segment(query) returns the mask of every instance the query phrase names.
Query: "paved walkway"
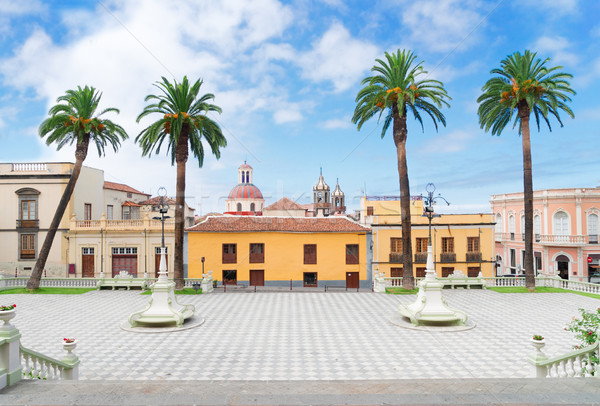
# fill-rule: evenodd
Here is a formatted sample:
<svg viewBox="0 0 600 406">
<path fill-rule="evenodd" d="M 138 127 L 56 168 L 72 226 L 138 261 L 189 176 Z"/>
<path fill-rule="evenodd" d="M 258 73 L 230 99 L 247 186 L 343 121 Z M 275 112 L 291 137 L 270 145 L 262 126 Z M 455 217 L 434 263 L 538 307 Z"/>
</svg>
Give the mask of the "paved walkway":
<svg viewBox="0 0 600 406">
<path fill-rule="evenodd" d="M 450 306 L 465 311 L 477 325 L 474 329 L 461 332 L 435 332 L 404 329 L 389 322 L 399 304 L 411 302 L 415 296 L 399 296 L 360 292 L 302 293 L 231 293 L 177 297 L 181 303 L 194 303 L 197 312 L 207 320 L 200 327 L 178 332 L 149 334 L 126 332 L 119 327 L 133 311 L 143 309 L 150 296 L 141 296 L 138 291 L 95 291 L 80 295 L 1 295 L 2 303 L 17 303 L 17 316 L 12 322 L 21 330 L 23 346 L 57 358 L 64 354 L 61 344 L 63 337 L 75 337 L 80 341 L 76 352 L 81 359 L 80 380 L 193 380 L 216 381 L 312 381 L 490 378 L 523 378 L 531 376 L 531 367 L 525 358 L 533 349 L 527 344 L 532 334 L 543 334 L 547 340 L 546 352 L 550 357 L 569 351 L 573 342 L 571 333 L 563 330 L 580 307 L 591 309 L 598 308 L 600 301 L 570 293 L 534 294 L 501 294 L 491 291 L 443 291 Z"/>
</svg>

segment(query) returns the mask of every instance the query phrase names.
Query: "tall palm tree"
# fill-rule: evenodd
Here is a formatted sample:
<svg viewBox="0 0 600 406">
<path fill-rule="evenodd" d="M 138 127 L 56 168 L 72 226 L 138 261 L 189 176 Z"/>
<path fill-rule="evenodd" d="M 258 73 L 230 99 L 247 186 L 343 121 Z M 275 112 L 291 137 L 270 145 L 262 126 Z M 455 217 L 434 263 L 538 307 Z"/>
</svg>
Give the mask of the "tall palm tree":
<svg viewBox="0 0 600 406">
<path fill-rule="evenodd" d="M 437 132 L 438 122 L 445 126 L 447 121 L 439 109 L 443 106 L 448 106 L 450 98 L 440 81 L 429 79 L 427 73 L 422 66 L 423 62 L 416 63 L 417 56 L 412 52 L 406 50 L 398 51 L 394 54 L 385 53 L 385 60 L 377 59 L 377 64 L 370 69 L 375 75 L 364 78 L 360 84 L 365 86 L 359 91 L 355 101 L 357 103 L 352 120 L 359 130 L 366 121 L 375 116 L 379 119 L 385 116 L 381 135 L 382 139 L 393 121 L 393 138 L 396 148 L 400 189 L 403 253 L 403 288 L 413 290 L 414 284 L 411 238 L 410 193 L 406 156 L 407 122 L 407 112 L 411 112 L 424 131 L 422 113 L 428 115 L 432 120 Z"/>
<path fill-rule="evenodd" d="M 142 155 L 150 155 L 153 151 L 158 154 L 163 143 L 167 141 L 167 153 L 170 149 L 172 164 L 177 163 L 176 203 L 175 218 L 175 240 L 174 269 L 175 289 L 182 290 L 184 285 L 183 274 L 183 250 L 186 164 L 190 147 L 201 168 L 203 164 L 204 154 L 203 137 L 218 160 L 220 156 L 220 148 L 225 147 L 227 143 L 218 124 L 206 115 L 210 112 L 221 113 L 221 108 L 208 102 L 214 99 L 214 94 L 206 94 L 199 96 L 199 90 L 204 81 L 198 80 L 190 86 L 186 75 L 183 80 L 180 84 L 175 79 L 172 84 L 165 77 L 154 85 L 162 92 L 158 95 L 147 95 L 145 101 L 152 101 L 137 118 L 137 123 L 146 116 L 158 112 L 162 117 L 141 131 L 136 140 L 142 148 Z"/>
<path fill-rule="evenodd" d="M 554 116 L 562 127 L 563 125 L 559 115 L 559 109 L 565 112 L 571 117 L 575 116 L 566 103 L 571 101 L 569 95 L 575 95 L 575 91 L 571 89 L 568 79 L 572 78 L 571 74 L 560 72 L 563 66 L 547 67 L 550 57 L 542 61 L 536 54 L 526 50 L 522 56 L 518 51 L 501 61 L 501 67 L 491 70 L 491 74 L 495 76 L 488 80 L 482 89 L 482 95 L 476 100 L 480 104 L 478 110 L 480 127 L 486 131 L 491 131 L 492 135 L 500 135 L 506 125 L 514 119 L 513 128 L 517 126 L 522 138 L 525 224 L 525 259 L 526 287 L 531 290 L 535 289 L 535 282 L 533 252 L 533 194 L 530 131 L 529 126 L 531 113 L 533 112 L 539 132 L 540 118 L 551 128 L 548 116 Z"/>
<path fill-rule="evenodd" d="M 32 290 L 39 288 L 40 280 L 46 262 L 57 230 L 71 197 L 81 170 L 83 162 L 86 158 L 90 141 L 96 145 L 99 156 L 103 156 L 107 145 L 112 147 L 116 153 L 121 141 L 129 137 L 123 128 L 109 120 L 100 118 L 104 113 L 111 112 L 120 113 L 117 108 L 106 108 L 98 114 L 96 113 L 102 94 L 92 87 L 86 85 L 83 89 L 79 85 L 76 90 L 67 90 L 64 95 L 57 98 L 57 104 L 49 110 L 50 117 L 43 121 L 39 128 L 39 133 L 42 138 L 46 136 L 46 145 L 57 143 L 57 151 L 66 145 L 76 144 L 75 155 L 75 164 L 68 183 L 64 191 L 41 249 L 33 271 L 26 288 Z"/>
</svg>

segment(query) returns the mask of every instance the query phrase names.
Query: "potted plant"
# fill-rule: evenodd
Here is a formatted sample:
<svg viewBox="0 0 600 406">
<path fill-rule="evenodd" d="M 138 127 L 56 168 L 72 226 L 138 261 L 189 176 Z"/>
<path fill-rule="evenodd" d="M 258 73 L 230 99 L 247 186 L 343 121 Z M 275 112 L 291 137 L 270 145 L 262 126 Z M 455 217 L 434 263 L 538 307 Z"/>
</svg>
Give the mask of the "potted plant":
<svg viewBox="0 0 600 406">
<path fill-rule="evenodd" d="M 9 320 L 10 320 L 16 316 L 16 304 L 12 304 L 14 305 L 0 305 L 0 320 L 4 321 L 4 326 L 10 326 Z"/>
<path fill-rule="evenodd" d="M 539 335 L 533 335 L 531 342 L 532 346 L 538 351 L 541 351 L 541 347 L 542 349 L 545 345 L 545 340 L 543 336 Z"/>
<path fill-rule="evenodd" d="M 215 278 L 213 281 L 213 288 L 216 288 L 217 286 L 217 282 L 218 282 Z"/>
<path fill-rule="evenodd" d="M 63 338 L 63 348 L 68 351 L 69 355 L 71 352 L 71 351 L 75 349 L 77 345 L 76 339 L 74 338 Z"/>
</svg>

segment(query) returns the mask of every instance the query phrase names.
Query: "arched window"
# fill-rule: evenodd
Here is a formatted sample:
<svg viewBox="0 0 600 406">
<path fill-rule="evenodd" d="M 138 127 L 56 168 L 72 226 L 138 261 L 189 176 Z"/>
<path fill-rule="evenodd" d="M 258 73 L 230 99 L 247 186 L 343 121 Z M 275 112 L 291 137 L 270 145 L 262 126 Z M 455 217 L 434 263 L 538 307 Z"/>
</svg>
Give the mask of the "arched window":
<svg viewBox="0 0 600 406">
<path fill-rule="evenodd" d="M 496 222 L 495 229 L 496 233 L 501 233 L 503 232 L 502 215 L 499 213 L 497 213 L 495 217 Z"/>
<path fill-rule="evenodd" d="M 569 226 L 569 218 L 567 213 L 560 211 L 554 214 L 554 229 L 553 234 L 560 237 L 556 237 L 558 241 L 566 241 L 570 233 Z"/>
<path fill-rule="evenodd" d="M 522 215 L 520 217 L 520 232 L 522 236 L 522 239 L 524 242 L 525 238 L 525 217 L 526 216 Z"/>
<path fill-rule="evenodd" d="M 598 215 L 594 213 L 590 213 L 587 217 L 587 231 L 589 238 L 589 243 L 597 244 L 598 242 Z"/>
<path fill-rule="evenodd" d="M 237 211 L 240 212 L 242 211 L 242 205 L 241 203 L 237 203 Z"/>
<path fill-rule="evenodd" d="M 254 212 L 255 210 L 255 203 L 251 203 L 250 207 L 250 211 Z"/>
<path fill-rule="evenodd" d="M 541 238 L 541 219 L 540 215 L 535 215 L 534 218 L 533 223 L 534 233 L 534 237 L 536 242 L 539 242 Z"/>
<path fill-rule="evenodd" d="M 513 240 L 514 240 L 515 236 L 514 237 L 515 231 L 515 216 L 511 214 L 509 217 L 509 227 L 510 239 Z"/>
</svg>

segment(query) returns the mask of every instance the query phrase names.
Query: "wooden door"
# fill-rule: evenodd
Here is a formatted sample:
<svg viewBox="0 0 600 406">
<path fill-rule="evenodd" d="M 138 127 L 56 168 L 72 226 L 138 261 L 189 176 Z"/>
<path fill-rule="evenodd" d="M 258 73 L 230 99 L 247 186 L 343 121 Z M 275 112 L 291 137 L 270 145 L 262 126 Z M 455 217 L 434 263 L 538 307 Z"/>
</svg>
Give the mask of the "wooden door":
<svg viewBox="0 0 600 406">
<path fill-rule="evenodd" d="M 264 286 L 264 270 L 250 270 L 250 286 Z"/>
<path fill-rule="evenodd" d="M 359 272 L 346 272 L 346 288 L 354 289 L 359 288 Z"/>
<path fill-rule="evenodd" d="M 160 265 L 160 261 L 161 255 L 159 254 L 155 254 L 155 278 L 157 278 L 159 277 Z M 165 254 L 165 258 L 167 269 L 167 273 L 168 271 L 168 254 Z"/>
<path fill-rule="evenodd" d="M 82 277 L 87 278 L 93 278 L 95 277 L 94 260 L 95 256 L 92 254 L 82 254 Z"/>
<path fill-rule="evenodd" d="M 112 260 L 112 277 L 117 276 L 122 271 L 126 271 L 134 277 L 137 277 L 137 255 L 113 255 Z"/>
</svg>

